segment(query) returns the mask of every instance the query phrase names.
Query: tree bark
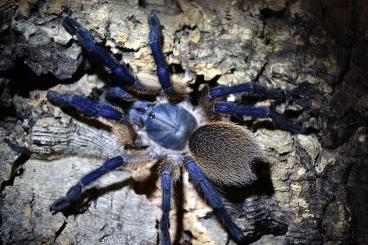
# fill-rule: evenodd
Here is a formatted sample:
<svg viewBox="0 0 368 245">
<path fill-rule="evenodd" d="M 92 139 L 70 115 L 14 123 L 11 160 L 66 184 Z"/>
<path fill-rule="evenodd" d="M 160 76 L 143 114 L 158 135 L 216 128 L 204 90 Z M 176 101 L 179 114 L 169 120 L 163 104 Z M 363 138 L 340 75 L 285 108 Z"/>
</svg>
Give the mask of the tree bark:
<svg viewBox="0 0 368 245">
<path fill-rule="evenodd" d="M 268 100 L 260 104 L 270 106 L 308 129 L 307 133 L 296 135 L 274 128 L 268 120 L 257 120 L 246 118 L 230 118 L 236 122 L 249 127 L 255 134 L 268 159 L 268 166 L 262 167 L 259 182 L 241 190 L 225 190 L 226 204 L 235 221 L 241 228 L 251 244 L 366 244 L 368 240 L 368 137 L 367 133 L 368 103 L 368 48 L 367 17 L 368 5 L 364 0 L 346 1 L 268 1 L 188 1 L 184 0 L 116 1 L 11 1 L 0 1 L 0 147 L 1 215 L 0 233 L 3 244 L 94 244 L 100 242 L 106 244 L 156 244 L 158 240 L 161 195 L 156 168 L 150 167 L 128 171 L 116 171 L 104 177 L 83 194 L 84 201 L 79 208 L 67 214 L 50 214 L 49 205 L 61 196 L 86 173 L 99 166 L 104 160 L 124 152 L 124 144 L 108 122 L 87 119 L 54 106 L 46 100 L 46 90 L 67 91 L 98 99 L 112 83 L 109 71 L 101 68 L 88 57 L 61 24 L 63 15 L 70 14 L 93 33 L 94 37 L 118 58 L 127 63 L 142 81 L 158 86 L 153 58 L 148 44 L 147 13 L 152 10 L 156 11 L 164 28 L 164 52 L 171 71 L 174 86 L 197 95 L 204 85 L 225 85 L 252 82 L 271 88 L 281 88 L 286 96 L 279 101 Z M 215 215 L 189 182 L 186 173 L 174 187 L 176 194 L 170 217 L 172 241 L 177 244 L 234 244 L 216 219 Z M 227 98 L 240 103 L 254 102 L 251 98 L 236 95 Z"/>
</svg>

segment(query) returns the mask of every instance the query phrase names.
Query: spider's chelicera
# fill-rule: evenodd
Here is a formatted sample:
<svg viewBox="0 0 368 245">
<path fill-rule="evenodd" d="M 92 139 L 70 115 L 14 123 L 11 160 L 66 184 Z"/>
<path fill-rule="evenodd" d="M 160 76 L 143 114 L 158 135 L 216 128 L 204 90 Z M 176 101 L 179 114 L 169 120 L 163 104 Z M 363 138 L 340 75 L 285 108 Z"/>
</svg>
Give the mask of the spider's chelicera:
<svg viewBox="0 0 368 245">
<path fill-rule="evenodd" d="M 219 120 L 215 115 L 222 114 L 232 114 L 271 118 L 275 125 L 280 128 L 295 133 L 300 133 L 304 131 L 302 127 L 289 122 L 281 115 L 267 108 L 243 105 L 222 101 L 222 98 L 234 93 L 251 92 L 256 94 L 265 99 L 274 99 L 282 96 L 281 91 L 276 89 L 265 89 L 250 82 L 228 87 L 222 86 L 211 88 L 203 98 L 203 103 L 195 107 L 189 101 L 190 95 L 179 96 L 171 82 L 168 68 L 162 50 L 163 37 L 159 20 L 152 11 L 148 16 L 148 23 L 150 28 L 149 43 L 157 68 L 157 74 L 164 93 L 158 96 L 154 102 L 137 99 L 130 93 L 119 87 L 114 87 L 107 91 L 106 96 L 107 100 L 119 100 L 129 105 L 128 111 L 124 112 L 108 104 L 93 101 L 78 95 L 70 94 L 60 94 L 54 91 L 49 91 L 47 96 L 49 101 L 57 106 L 73 108 L 84 115 L 91 117 L 100 117 L 118 122 L 134 131 L 136 136 L 135 143 L 140 150 L 136 151 L 122 150 L 122 155 L 109 159 L 100 167 L 86 175 L 67 192 L 66 196 L 56 201 L 50 206 L 50 210 L 54 213 L 67 210 L 81 195 L 84 188 L 103 175 L 121 166 L 156 161 L 159 165 L 161 181 L 163 214 L 160 223 L 161 234 L 160 239 L 161 244 L 170 244 L 169 225 L 169 215 L 172 183 L 176 181 L 183 167 L 188 171 L 190 178 L 217 215 L 219 221 L 236 242 L 246 241 L 241 230 L 234 222 L 225 208 L 220 195 L 216 190 L 215 186 L 233 186 L 242 187 L 253 183 L 257 178 L 254 172 L 254 164 L 265 159 L 264 155 L 253 134 L 247 129 L 228 121 Z M 112 57 L 101 47 L 95 43 L 90 33 L 71 17 L 65 17 L 63 25 L 70 33 L 76 36 L 80 44 L 88 54 L 98 60 L 111 70 L 117 81 L 132 91 L 149 93 L 153 90 L 144 86 L 127 68 Z"/>
</svg>

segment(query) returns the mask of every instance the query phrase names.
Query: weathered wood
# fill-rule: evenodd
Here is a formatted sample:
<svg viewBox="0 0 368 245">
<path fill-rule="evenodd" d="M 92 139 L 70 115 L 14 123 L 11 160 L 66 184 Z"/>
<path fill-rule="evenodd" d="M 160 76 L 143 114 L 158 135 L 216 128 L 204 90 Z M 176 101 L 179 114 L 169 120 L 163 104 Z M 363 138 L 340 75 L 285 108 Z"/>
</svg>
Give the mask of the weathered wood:
<svg viewBox="0 0 368 245">
<path fill-rule="evenodd" d="M 226 190 L 229 210 L 249 240 L 255 244 L 276 244 L 367 243 L 368 150 L 367 119 L 368 115 L 367 22 L 365 15 L 368 5 L 363 1 L 258 1 L 187 1 L 58 1 L 4 1 L 0 5 L 0 139 L 1 218 L 0 231 L 3 244 L 38 244 L 42 243 L 71 244 L 94 244 L 100 242 L 107 244 L 156 244 L 160 214 L 160 193 L 155 168 L 113 172 L 86 191 L 80 212 L 51 215 L 48 206 L 67 191 L 81 176 L 99 165 L 106 159 L 124 151 L 124 145 L 105 122 L 87 120 L 53 106 L 45 100 L 45 90 L 71 91 L 88 96 L 97 96 L 111 84 L 109 72 L 98 67 L 90 61 L 61 25 L 62 13 L 70 13 L 88 29 L 94 29 L 93 35 L 132 68 L 141 80 L 158 86 L 154 63 L 148 44 L 148 27 L 146 16 L 149 10 L 156 10 L 162 23 L 165 39 L 164 50 L 169 65 L 174 72 L 173 79 L 176 87 L 187 87 L 192 84 L 235 84 L 250 81 L 274 88 L 282 88 L 286 95 L 279 102 L 267 101 L 260 104 L 274 105 L 277 111 L 286 113 L 290 119 L 304 124 L 311 132 L 306 135 L 294 135 L 273 128 L 267 120 L 244 121 L 254 132 L 269 161 L 269 166 L 260 169 L 261 180 L 253 186 L 242 190 Z M 227 244 L 228 235 L 218 223 L 211 210 L 198 195 L 185 174 L 182 182 L 175 186 L 177 203 L 170 214 L 172 238 L 179 244 Z M 231 96 L 227 99 L 243 103 L 251 101 L 249 97 Z M 203 88 L 195 85 L 194 90 Z"/>
</svg>

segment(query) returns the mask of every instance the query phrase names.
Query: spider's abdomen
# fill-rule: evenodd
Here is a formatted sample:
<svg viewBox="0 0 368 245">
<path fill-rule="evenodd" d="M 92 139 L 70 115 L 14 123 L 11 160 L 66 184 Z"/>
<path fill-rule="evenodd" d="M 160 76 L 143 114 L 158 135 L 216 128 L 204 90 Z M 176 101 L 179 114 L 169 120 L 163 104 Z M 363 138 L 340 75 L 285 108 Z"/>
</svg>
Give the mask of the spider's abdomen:
<svg viewBox="0 0 368 245">
<path fill-rule="evenodd" d="M 263 153 L 253 134 L 248 130 L 240 126 L 223 122 L 215 122 L 200 127 L 192 134 L 189 140 L 189 147 L 191 155 L 200 165 L 203 170 L 211 180 L 218 184 L 229 186 L 244 186 L 252 183 L 258 178 L 253 171 L 253 164 L 264 159 Z"/>
<path fill-rule="evenodd" d="M 185 146 L 189 136 L 193 131 L 197 125 L 196 120 L 189 112 L 180 106 L 173 105 L 168 103 L 164 103 L 153 107 L 145 122 L 147 135 L 153 140 L 160 145 L 166 148 L 176 150 L 182 150 Z"/>
</svg>

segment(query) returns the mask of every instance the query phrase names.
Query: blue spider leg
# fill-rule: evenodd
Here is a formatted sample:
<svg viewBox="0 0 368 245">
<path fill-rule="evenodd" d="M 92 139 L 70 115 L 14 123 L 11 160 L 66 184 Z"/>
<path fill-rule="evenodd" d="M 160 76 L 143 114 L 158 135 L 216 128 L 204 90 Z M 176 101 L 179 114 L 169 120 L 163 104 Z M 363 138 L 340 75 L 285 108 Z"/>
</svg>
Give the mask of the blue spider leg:
<svg viewBox="0 0 368 245">
<path fill-rule="evenodd" d="M 97 103 L 78 95 L 68 94 L 60 94 L 54 91 L 49 91 L 47 94 L 48 101 L 55 105 L 62 107 L 71 107 L 82 113 L 86 116 L 93 117 L 101 117 L 128 124 L 130 123 L 128 116 L 108 105 Z"/>
<path fill-rule="evenodd" d="M 233 94 L 245 92 L 252 92 L 254 95 L 264 99 L 278 99 L 283 97 L 283 92 L 279 89 L 268 89 L 256 84 L 252 83 L 242 83 L 242 84 L 231 86 L 218 86 L 213 88 L 208 92 L 208 96 L 210 99 L 228 96 L 228 95 Z"/>
<path fill-rule="evenodd" d="M 302 126 L 294 124 L 286 119 L 285 120 L 284 116 L 265 107 L 260 107 L 243 105 L 239 105 L 229 102 L 217 102 L 212 106 L 212 111 L 216 113 L 232 114 L 241 115 L 241 116 L 245 115 L 254 117 L 259 118 L 264 118 L 268 117 L 272 119 L 275 125 L 279 128 L 296 134 L 305 132 L 305 130 Z"/>
<path fill-rule="evenodd" d="M 189 157 L 184 157 L 184 163 L 186 168 L 188 172 L 191 180 L 199 189 L 208 203 L 214 210 L 220 222 L 228 231 L 236 242 L 240 242 L 244 240 L 243 234 L 241 230 L 233 221 L 231 217 L 225 208 L 220 195 L 215 189 L 214 187 L 208 179 L 205 174 L 194 160 Z"/>
<path fill-rule="evenodd" d="M 150 12 L 148 16 L 148 22 L 150 30 L 149 35 L 149 43 L 157 68 L 157 74 L 161 85 L 164 91 L 169 95 L 175 94 L 175 90 L 171 82 L 167 63 L 166 63 L 162 49 L 163 40 L 163 36 L 159 20 L 157 16 L 154 12 Z"/>
<path fill-rule="evenodd" d="M 113 87 L 108 90 L 106 94 L 106 98 L 109 100 L 113 100 L 115 99 L 124 102 L 134 102 L 135 100 L 134 96 L 121 88 L 117 87 Z"/>
<path fill-rule="evenodd" d="M 133 163 L 142 161 L 139 156 L 131 155 L 126 155 L 124 156 L 119 156 L 108 160 L 100 167 L 94 170 L 83 177 L 79 181 L 79 182 L 70 188 L 67 193 L 66 196 L 55 201 L 49 208 L 51 212 L 56 213 L 62 211 L 66 209 L 74 202 L 79 198 L 82 192 L 83 188 L 87 186 L 105 174 L 121 166 L 129 163 Z"/>
<path fill-rule="evenodd" d="M 68 16 L 63 19 L 63 25 L 66 30 L 73 35 L 76 35 L 78 40 L 80 44 L 86 51 L 90 55 L 94 57 L 101 62 L 110 69 L 117 79 L 124 84 L 137 88 L 143 88 L 144 86 L 140 81 L 135 78 L 129 70 L 129 69 L 124 66 L 120 65 L 118 61 L 108 54 L 108 52 L 100 46 L 94 41 L 92 36 L 87 29 L 83 27 L 74 19 Z"/>
<path fill-rule="evenodd" d="M 251 91 L 253 88 L 253 83 L 244 83 L 242 84 L 241 84 L 233 86 L 217 86 L 213 88 L 208 92 L 208 96 L 211 98 L 225 97 L 226 96 L 231 94 L 244 92 Z"/>
<path fill-rule="evenodd" d="M 169 245 L 171 244 L 169 231 L 170 224 L 169 219 L 169 215 L 171 203 L 171 187 L 172 183 L 171 172 L 168 164 L 166 163 L 163 168 L 161 172 L 161 177 L 162 199 L 162 215 L 160 223 L 161 235 L 160 241 L 162 245 Z"/>
</svg>

